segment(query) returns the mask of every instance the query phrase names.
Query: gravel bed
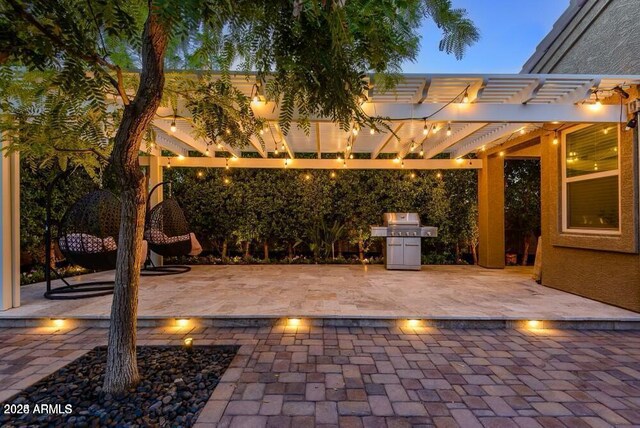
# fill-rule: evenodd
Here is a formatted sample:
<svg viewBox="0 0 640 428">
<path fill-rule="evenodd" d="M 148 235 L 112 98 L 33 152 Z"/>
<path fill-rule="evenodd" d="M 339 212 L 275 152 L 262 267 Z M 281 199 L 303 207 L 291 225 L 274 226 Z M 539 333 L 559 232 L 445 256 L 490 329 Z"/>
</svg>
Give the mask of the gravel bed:
<svg viewBox="0 0 640 428">
<path fill-rule="evenodd" d="M 57 427 L 61 426 L 98 427 L 115 426 L 140 427 L 155 426 L 188 427 L 193 425 L 217 384 L 238 350 L 238 346 L 194 346 L 191 353 L 179 346 L 138 346 L 138 362 L 141 378 L 140 383 L 121 396 L 102 393 L 102 388 L 106 359 L 106 347 L 98 347 L 21 392 L 4 403 L 0 409 L 0 427 L 39 426 Z M 13 414 L 7 414 L 6 404 L 11 405 Z M 28 413 L 18 414 L 28 406 Z"/>
</svg>

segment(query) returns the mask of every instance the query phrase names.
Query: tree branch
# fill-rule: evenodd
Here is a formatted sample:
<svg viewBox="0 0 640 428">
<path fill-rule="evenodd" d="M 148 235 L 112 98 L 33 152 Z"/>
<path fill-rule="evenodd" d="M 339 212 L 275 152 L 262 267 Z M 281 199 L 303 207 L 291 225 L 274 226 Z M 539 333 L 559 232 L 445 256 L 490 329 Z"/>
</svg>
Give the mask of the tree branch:
<svg viewBox="0 0 640 428">
<path fill-rule="evenodd" d="M 56 46 L 69 54 L 92 64 L 107 68 L 116 72 L 117 79 L 106 73 L 108 79 L 118 92 L 122 99 L 125 105 L 129 105 L 130 101 L 128 96 L 125 91 L 123 82 L 122 71 L 120 67 L 109 62 L 95 52 L 85 53 L 70 46 L 59 36 L 51 32 L 49 28 L 40 22 L 19 3 L 15 0 L 7 0 L 11 5 L 16 13 L 29 23 L 35 27 Z"/>
<path fill-rule="evenodd" d="M 91 148 L 83 149 L 69 149 L 56 147 L 55 145 L 53 146 L 54 150 L 61 152 L 82 153 L 92 153 L 104 161 L 107 162 L 109 161 L 109 158 L 105 156 L 101 153 L 95 149 Z"/>
</svg>

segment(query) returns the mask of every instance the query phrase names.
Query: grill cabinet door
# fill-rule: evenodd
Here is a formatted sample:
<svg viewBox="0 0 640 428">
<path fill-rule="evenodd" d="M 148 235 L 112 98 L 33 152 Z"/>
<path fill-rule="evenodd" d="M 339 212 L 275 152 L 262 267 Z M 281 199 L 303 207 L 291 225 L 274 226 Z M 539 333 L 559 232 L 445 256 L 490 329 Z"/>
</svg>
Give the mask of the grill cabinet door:
<svg viewBox="0 0 640 428">
<path fill-rule="evenodd" d="M 386 254 L 387 258 L 387 265 L 403 265 L 403 238 L 395 238 L 391 237 L 387 239 L 387 250 Z"/>
<path fill-rule="evenodd" d="M 421 264 L 421 248 L 420 238 L 404 238 L 404 248 L 403 255 L 404 265 L 417 266 Z"/>
</svg>

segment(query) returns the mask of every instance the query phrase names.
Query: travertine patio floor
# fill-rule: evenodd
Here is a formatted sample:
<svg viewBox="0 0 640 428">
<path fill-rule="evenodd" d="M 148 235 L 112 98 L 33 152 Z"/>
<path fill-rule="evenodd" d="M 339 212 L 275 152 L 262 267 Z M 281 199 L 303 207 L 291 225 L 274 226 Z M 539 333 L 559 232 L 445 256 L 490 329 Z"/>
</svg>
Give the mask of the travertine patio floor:
<svg viewBox="0 0 640 428">
<path fill-rule="evenodd" d="M 536 284 L 531 278 L 531 271 L 527 268 L 508 268 L 504 270 L 490 270 L 472 266 L 423 266 L 422 271 L 388 271 L 378 265 L 253 265 L 249 266 L 194 266 L 191 272 L 182 275 L 142 278 L 139 301 L 139 317 L 144 318 L 185 317 L 303 317 L 471 319 L 618 320 L 640 320 L 639 314 Z M 22 287 L 22 307 L 0 312 L 0 318 L 64 317 L 69 318 L 109 318 L 111 296 L 71 301 L 49 301 L 42 296 L 46 286 L 42 283 Z M 113 278 L 112 271 L 75 278 L 71 281 Z"/>
</svg>

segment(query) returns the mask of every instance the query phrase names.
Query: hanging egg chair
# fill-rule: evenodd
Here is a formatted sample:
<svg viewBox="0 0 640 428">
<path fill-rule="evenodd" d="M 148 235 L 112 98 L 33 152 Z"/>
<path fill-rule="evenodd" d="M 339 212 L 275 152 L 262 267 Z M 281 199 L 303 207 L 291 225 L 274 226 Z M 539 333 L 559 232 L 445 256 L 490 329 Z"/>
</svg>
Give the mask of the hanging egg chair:
<svg viewBox="0 0 640 428">
<path fill-rule="evenodd" d="M 178 202 L 172 197 L 169 190 L 169 197 L 148 210 L 145 225 L 145 239 L 148 243 L 149 250 L 161 256 L 166 257 L 195 256 L 201 253 L 202 249 L 194 234 L 190 229 L 184 213 Z M 142 275 L 167 275 L 188 272 L 192 268 L 181 265 L 174 265 L 154 266 L 149 256 Z M 149 201 L 153 192 L 158 186 L 171 183 L 164 182 L 154 186 L 149 195 Z"/>
<path fill-rule="evenodd" d="M 119 233 L 121 204 L 119 199 L 112 193 L 106 190 L 96 190 L 82 197 L 69 208 L 64 215 L 58 227 L 58 245 L 62 254 L 71 263 L 90 270 L 107 270 L 115 268 L 117 255 L 117 241 Z M 47 276 L 47 290 L 44 296 L 50 299 L 75 299 L 108 295 L 113 293 L 114 281 L 98 281 L 77 283 L 69 282 L 58 275 L 65 285 L 59 287 L 51 288 L 50 272 Z M 50 234 L 50 206 L 48 206 L 47 221 L 48 247 L 51 241 Z M 47 269 L 51 268 L 47 263 Z"/>
</svg>

